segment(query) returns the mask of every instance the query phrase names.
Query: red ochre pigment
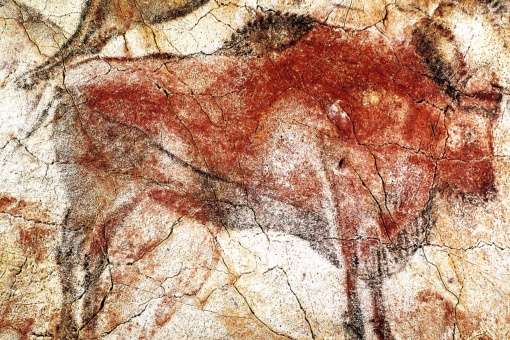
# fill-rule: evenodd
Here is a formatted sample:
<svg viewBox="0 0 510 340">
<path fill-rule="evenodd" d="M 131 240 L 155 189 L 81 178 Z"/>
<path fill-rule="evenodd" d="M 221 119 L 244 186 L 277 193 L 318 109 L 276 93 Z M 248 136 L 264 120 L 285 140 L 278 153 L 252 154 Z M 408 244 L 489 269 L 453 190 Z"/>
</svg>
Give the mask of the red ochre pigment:
<svg viewBox="0 0 510 340">
<path fill-rule="evenodd" d="M 360 318 L 371 319 L 375 334 L 380 338 L 391 338 L 391 332 L 384 318 L 381 291 L 381 279 L 384 274 L 380 250 L 383 244 L 403 247 L 401 236 L 413 230 L 434 196 L 439 193 L 455 199 L 474 197 L 486 200 L 494 193 L 492 126 L 498 110 L 499 96 L 486 88 L 470 94 L 451 94 L 440 81 L 436 81 L 413 45 L 390 41 L 382 35 L 371 31 L 349 32 L 318 25 L 293 46 L 279 52 L 273 51 L 261 56 L 223 55 L 201 55 L 182 59 L 98 60 L 90 61 L 70 71 L 71 79 L 83 70 L 110 68 L 108 72 L 73 88 L 84 102 L 78 108 L 81 125 L 89 139 L 77 153 L 77 161 L 91 170 L 133 175 L 169 185 L 155 189 L 148 194 L 155 202 L 183 214 L 198 211 L 196 218 L 205 221 L 209 218 L 206 207 L 232 186 L 260 195 L 265 195 L 307 211 L 322 215 L 329 209 L 334 215 L 330 234 L 323 237 L 338 237 L 345 269 L 350 315 L 345 329 L 355 337 L 365 337 L 365 327 Z M 371 278 L 373 311 L 361 312 L 357 291 L 362 274 Z M 166 170 L 167 165 L 147 145 L 166 152 L 179 166 Z M 204 190 L 204 178 L 217 183 Z"/>
</svg>

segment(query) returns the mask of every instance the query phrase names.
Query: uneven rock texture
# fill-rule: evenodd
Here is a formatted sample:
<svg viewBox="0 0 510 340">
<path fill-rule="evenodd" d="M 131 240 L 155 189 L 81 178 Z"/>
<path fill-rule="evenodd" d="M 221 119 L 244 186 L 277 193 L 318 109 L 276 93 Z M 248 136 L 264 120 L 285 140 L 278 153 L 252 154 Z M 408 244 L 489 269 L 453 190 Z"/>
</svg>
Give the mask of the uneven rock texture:
<svg viewBox="0 0 510 340">
<path fill-rule="evenodd" d="M 499 1 L 288 1 L 118 0 L 60 1 L 0 0 L 0 288 L 0 339 L 505 339 L 510 338 L 509 162 L 510 4 Z"/>
</svg>

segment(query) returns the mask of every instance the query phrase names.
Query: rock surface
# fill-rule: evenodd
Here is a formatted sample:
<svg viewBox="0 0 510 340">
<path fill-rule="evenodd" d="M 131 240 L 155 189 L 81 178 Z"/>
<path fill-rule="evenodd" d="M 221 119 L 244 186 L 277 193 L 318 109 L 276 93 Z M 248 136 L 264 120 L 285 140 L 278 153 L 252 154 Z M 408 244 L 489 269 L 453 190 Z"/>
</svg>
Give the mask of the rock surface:
<svg viewBox="0 0 510 340">
<path fill-rule="evenodd" d="M 279 1 L 121 0 L 59 1 L 0 0 L 0 241 L 0 339 L 14 339 L 460 339 L 505 339 L 510 337 L 510 267 L 509 132 L 510 7 L 504 2 L 376 1 Z"/>
</svg>

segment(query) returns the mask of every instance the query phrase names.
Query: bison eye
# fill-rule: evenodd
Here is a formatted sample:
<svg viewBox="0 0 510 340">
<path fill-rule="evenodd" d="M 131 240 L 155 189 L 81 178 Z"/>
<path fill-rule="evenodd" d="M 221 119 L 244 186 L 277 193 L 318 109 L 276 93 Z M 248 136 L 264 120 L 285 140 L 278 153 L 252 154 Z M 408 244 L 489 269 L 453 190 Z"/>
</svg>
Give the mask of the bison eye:
<svg viewBox="0 0 510 340">
<path fill-rule="evenodd" d="M 338 166 L 341 168 L 343 166 L 344 162 L 345 159 L 344 158 L 340 159 L 340 161 L 338 162 Z"/>
</svg>

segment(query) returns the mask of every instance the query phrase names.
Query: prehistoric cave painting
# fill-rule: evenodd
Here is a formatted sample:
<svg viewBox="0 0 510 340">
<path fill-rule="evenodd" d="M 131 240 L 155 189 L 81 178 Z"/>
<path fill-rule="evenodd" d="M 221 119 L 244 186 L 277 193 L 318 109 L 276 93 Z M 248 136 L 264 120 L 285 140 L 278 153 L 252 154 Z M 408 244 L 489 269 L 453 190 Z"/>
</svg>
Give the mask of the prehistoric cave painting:
<svg viewBox="0 0 510 340">
<path fill-rule="evenodd" d="M 58 122 L 63 140 L 59 148 L 60 161 L 80 164 L 81 171 L 69 175 L 69 192 L 73 200 L 60 252 L 62 284 L 68 298 L 56 332 L 64 337 L 92 338 L 112 332 L 119 315 L 108 316 L 109 294 L 121 294 L 113 288 L 122 275 L 104 275 L 110 262 L 135 273 L 142 258 L 169 237 L 180 220 L 187 217 L 206 227 L 214 244 L 214 235 L 224 230 L 246 228 L 284 232 L 302 238 L 332 263 L 346 269 L 347 305 L 343 332 L 351 339 L 393 339 L 391 328 L 385 317 L 383 280 L 401 267 L 406 258 L 425 245 L 433 221 L 434 199 L 439 196 L 481 205 L 496 194 L 494 187 L 492 131 L 501 96 L 491 83 L 473 78 L 447 29 L 432 22 L 418 23 L 412 43 L 390 40 L 376 30 L 352 31 L 312 23 L 309 18 L 269 13 L 236 34 L 217 54 L 178 58 L 173 56 L 133 59 L 90 59 L 67 69 L 68 91 L 80 101 L 61 104 L 62 117 Z M 125 231 L 124 218 L 133 213 L 166 215 L 172 227 L 151 238 L 138 226 Z M 69 279 L 78 266 L 88 274 L 81 281 Z M 135 193 L 125 204 L 114 203 L 126 192 Z M 216 262 L 221 256 L 215 248 L 208 263 Z M 81 298 L 84 302 L 79 316 L 73 309 Z M 195 282 L 205 281 L 208 275 L 198 273 Z M 360 298 L 369 295 L 368 304 Z M 190 290 L 200 290 L 201 283 Z"/>
<path fill-rule="evenodd" d="M 124 35 L 129 29 L 136 25 L 142 25 L 150 30 L 150 25 L 172 20 L 190 13 L 208 1 L 205 0 L 87 0 L 84 4 L 80 22 L 76 31 L 53 56 L 35 70 L 20 78 L 18 82 L 22 87 L 29 88 L 42 79 L 47 79 L 56 66 L 62 66 L 71 59 L 80 56 L 97 54 L 113 37 Z"/>
</svg>

